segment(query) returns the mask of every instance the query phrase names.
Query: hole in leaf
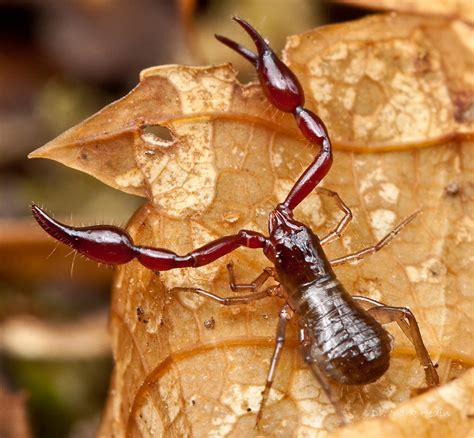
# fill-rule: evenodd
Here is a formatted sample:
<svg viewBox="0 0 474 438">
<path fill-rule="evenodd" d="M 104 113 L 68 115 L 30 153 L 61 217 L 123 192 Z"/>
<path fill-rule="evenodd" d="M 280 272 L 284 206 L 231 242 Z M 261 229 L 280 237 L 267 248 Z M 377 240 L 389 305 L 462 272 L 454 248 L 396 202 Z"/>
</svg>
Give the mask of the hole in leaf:
<svg viewBox="0 0 474 438">
<path fill-rule="evenodd" d="M 151 134 L 163 140 L 169 141 L 173 141 L 173 137 L 171 132 L 167 127 L 159 125 L 151 125 L 143 128 L 142 131 L 143 134 Z"/>
<path fill-rule="evenodd" d="M 141 138 L 152 147 L 168 147 L 175 143 L 171 130 L 166 127 L 159 125 L 150 125 L 142 128 L 141 131 Z"/>
</svg>

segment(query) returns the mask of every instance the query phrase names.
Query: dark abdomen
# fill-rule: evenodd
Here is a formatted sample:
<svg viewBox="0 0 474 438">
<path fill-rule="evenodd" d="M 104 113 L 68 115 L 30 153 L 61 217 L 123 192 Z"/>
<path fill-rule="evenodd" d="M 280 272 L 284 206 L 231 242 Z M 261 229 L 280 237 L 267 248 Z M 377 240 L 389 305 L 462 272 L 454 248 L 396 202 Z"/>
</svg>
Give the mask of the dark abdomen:
<svg viewBox="0 0 474 438">
<path fill-rule="evenodd" d="M 333 379 L 344 384 L 367 384 L 375 381 L 383 375 L 389 366 L 391 343 L 389 335 L 375 319 L 361 308 L 351 297 L 336 279 L 327 277 L 302 286 L 297 294 L 293 294 L 290 300 L 295 305 L 295 309 L 305 321 L 307 333 L 310 338 L 310 343 L 305 350 L 306 359 L 311 363 Z"/>
</svg>

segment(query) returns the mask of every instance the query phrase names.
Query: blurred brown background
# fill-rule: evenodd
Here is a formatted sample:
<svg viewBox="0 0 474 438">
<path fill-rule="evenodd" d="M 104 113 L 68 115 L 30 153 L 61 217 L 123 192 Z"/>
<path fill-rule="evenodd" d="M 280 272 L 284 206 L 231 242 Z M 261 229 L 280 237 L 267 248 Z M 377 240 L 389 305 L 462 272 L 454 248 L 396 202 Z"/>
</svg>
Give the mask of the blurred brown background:
<svg viewBox="0 0 474 438">
<path fill-rule="evenodd" d="M 46 207 L 56 215 L 77 224 L 108 223 L 124 225 L 142 200 L 116 191 L 83 174 L 53 162 L 26 159 L 27 154 L 127 92 L 137 83 L 140 70 L 149 66 L 172 63 L 208 64 L 232 61 L 241 73 L 241 80 L 246 81 L 255 77 L 248 65 L 213 39 L 214 33 L 230 35 L 252 47 L 242 32 L 238 34 L 229 17 L 238 14 L 248 19 L 270 40 L 277 52 L 283 47 L 286 35 L 302 32 L 322 24 L 357 18 L 367 13 L 363 10 L 315 0 L 198 1 L 186 0 L 37 0 L 0 1 L 0 412 L 0 436 L 93 437 L 107 390 L 111 361 L 106 328 L 108 297 L 113 271 L 75 257 L 65 248 L 56 246 L 30 219 L 29 204 L 32 200 Z"/>
</svg>

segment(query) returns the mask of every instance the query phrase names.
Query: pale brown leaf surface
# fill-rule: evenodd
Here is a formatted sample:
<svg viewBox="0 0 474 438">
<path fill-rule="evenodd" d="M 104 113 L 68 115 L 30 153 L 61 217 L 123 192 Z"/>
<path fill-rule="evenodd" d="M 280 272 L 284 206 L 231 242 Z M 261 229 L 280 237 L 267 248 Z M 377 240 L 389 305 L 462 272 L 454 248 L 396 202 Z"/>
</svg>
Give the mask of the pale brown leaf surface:
<svg viewBox="0 0 474 438">
<path fill-rule="evenodd" d="M 352 150 L 386 150 L 435 144 L 452 139 L 471 139 L 474 126 L 474 82 L 472 74 L 474 67 L 474 28 L 461 21 L 451 21 L 393 14 L 373 16 L 351 23 L 350 28 L 346 24 L 336 25 L 289 38 L 286 53 L 287 61 L 302 80 L 305 89 L 310 91 L 310 103 L 327 124 L 333 140 L 338 146 Z"/>
<path fill-rule="evenodd" d="M 334 0 L 338 3 L 350 4 L 359 7 L 364 7 L 379 10 L 387 10 L 426 15 L 430 15 L 461 19 L 474 24 L 474 3 L 470 0 L 380 0 Z"/>
<path fill-rule="evenodd" d="M 306 87 L 309 106 L 321 114 L 336 142 L 335 163 L 323 186 L 336 190 L 352 209 L 355 218 L 344 238 L 327 249 L 330 258 L 373 244 L 402 219 L 420 207 L 424 213 L 387 248 L 358 265 L 338 268 L 338 275 L 349 291 L 413 309 L 444 384 L 474 362 L 473 330 L 472 281 L 473 182 L 472 127 L 472 84 L 466 72 L 468 47 L 456 33 L 461 25 L 418 18 L 378 16 L 357 22 L 320 29 L 289 40 L 286 59 Z M 144 71 L 140 85 L 130 94 L 34 153 L 85 171 L 122 190 L 147 196 L 150 201 L 132 218 L 128 229 L 137 242 L 186 252 L 217 237 L 245 228 L 266 232 L 266 214 L 284 195 L 316 151 L 301 140 L 292 120 L 271 108 L 257 85 L 241 86 L 229 66 L 202 68 L 167 66 Z M 272 349 L 277 313 L 282 303 L 273 298 L 237 308 L 226 308 L 188 294 L 172 295 L 167 291 L 174 286 L 200 287 L 224 295 L 230 295 L 225 265 L 232 258 L 240 280 L 246 282 L 255 277 L 267 263 L 260 251 L 241 250 L 204 268 L 170 271 L 157 275 L 134 262 L 120 268 L 115 283 L 110 323 L 116 365 L 101 434 L 105 436 L 253 436 L 255 416 Z M 296 350 L 296 326 L 292 326 L 260 432 L 272 436 L 311 436 L 334 427 L 335 413 Z M 424 383 L 424 374 L 410 345 L 397 328 L 389 327 L 396 340 L 391 369 L 377 383 L 359 388 L 340 388 L 347 416 L 353 420 L 386 413 L 400 403 L 415 411 L 424 398 L 409 399 Z M 312 194 L 295 213 L 321 235 L 331 229 L 341 215 L 332 202 Z M 458 381 L 449 415 L 433 415 L 431 425 L 442 420 L 453 433 L 461 420 L 465 425 L 464 401 L 472 392 L 466 379 Z M 166 124 L 175 138 L 169 143 L 143 134 L 142 125 Z M 444 50 L 442 42 L 429 37 L 437 25 L 440 39 L 451 39 L 451 51 Z M 431 400 L 443 397 L 443 387 L 425 395 Z M 464 95 L 461 113 L 453 96 Z M 454 57 L 456 70 L 446 68 Z M 370 154 L 359 151 L 389 150 Z"/>
<path fill-rule="evenodd" d="M 382 418 L 363 421 L 343 429 L 333 434 L 332 438 L 377 438 L 381 437 L 390 438 L 427 436 L 434 437 L 472 437 L 472 417 L 474 413 L 474 370 L 470 369 L 458 379 L 443 386 L 437 391 L 432 391 L 396 407 L 388 414 L 388 418 Z"/>
</svg>

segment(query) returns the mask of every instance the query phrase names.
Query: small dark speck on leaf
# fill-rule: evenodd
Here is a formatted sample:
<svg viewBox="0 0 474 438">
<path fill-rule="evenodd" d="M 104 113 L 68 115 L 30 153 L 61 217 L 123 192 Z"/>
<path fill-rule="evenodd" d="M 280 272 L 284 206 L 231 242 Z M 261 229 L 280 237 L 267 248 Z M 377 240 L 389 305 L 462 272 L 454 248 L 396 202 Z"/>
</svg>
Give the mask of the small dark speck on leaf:
<svg viewBox="0 0 474 438">
<path fill-rule="evenodd" d="M 209 319 L 204 321 L 204 327 L 207 329 L 214 329 L 215 327 L 215 321 L 213 317 L 209 318 Z"/>
<path fill-rule="evenodd" d="M 445 187 L 445 191 L 446 195 L 450 197 L 454 197 L 458 196 L 461 190 L 461 189 L 458 183 L 456 182 L 451 182 Z"/>
<path fill-rule="evenodd" d="M 415 67 L 417 72 L 423 74 L 427 74 L 430 70 L 430 60 L 428 51 L 420 54 L 415 58 Z"/>
<path fill-rule="evenodd" d="M 455 120 L 460 123 L 468 123 L 474 120 L 474 103 L 472 98 L 472 94 L 465 92 L 463 93 L 459 93 L 455 95 L 453 101 L 455 110 L 454 113 Z"/>
<path fill-rule="evenodd" d="M 136 312 L 138 321 L 142 322 L 143 321 L 144 323 L 148 323 L 148 320 L 147 320 L 143 318 L 145 313 L 142 307 L 140 306 L 139 305 L 136 309 Z"/>
</svg>

